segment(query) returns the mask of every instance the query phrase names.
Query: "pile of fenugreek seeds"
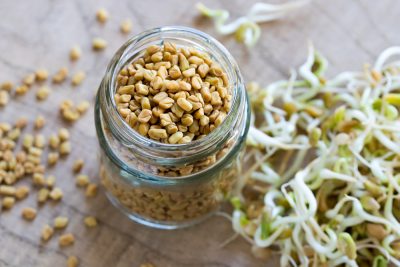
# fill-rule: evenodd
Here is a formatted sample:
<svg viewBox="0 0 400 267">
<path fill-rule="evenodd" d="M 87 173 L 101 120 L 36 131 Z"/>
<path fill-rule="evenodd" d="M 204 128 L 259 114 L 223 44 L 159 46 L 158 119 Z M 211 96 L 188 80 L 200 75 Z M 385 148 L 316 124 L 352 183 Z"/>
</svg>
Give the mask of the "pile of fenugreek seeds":
<svg viewBox="0 0 400 267">
<path fill-rule="evenodd" d="M 144 136 L 164 143 L 175 144 L 187 143 L 205 136 L 222 123 L 230 109 L 232 93 L 228 86 L 228 80 L 227 75 L 219 65 L 211 60 L 209 55 L 194 48 L 178 47 L 172 42 L 165 42 L 163 46 L 152 45 L 147 48 L 144 55 L 130 64 L 119 73 L 118 80 L 118 86 L 115 96 L 115 101 L 120 114 L 130 126 Z"/>
<path fill-rule="evenodd" d="M 118 75 L 115 96 L 115 103 L 119 113 L 129 126 L 145 137 L 165 144 L 184 144 L 203 138 L 223 122 L 230 110 L 232 98 L 232 91 L 227 74 L 218 63 L 213 60 L 209 54 L 189 46 L 178 46 L 171 42 L 164 42 L 163 45 L 151 45 L 144 50 L 141 56 L 123 68 Z M 208 175 L 207 182 L 185 187 L 183 191 L 172 188 L 162 188 L 149 185 L 141 185 L 136 187 L 128 184 L 118 177 L 118 171 L 111 168 L 107 159 L 103 158 L 102 166 L 100 174 L 102 183 L 124 208 L 146 219 L 168 222 L 178 222 L 195 220 L 217 209 L 224 198 L 231 191 L 241 164 L 236 159 L 222 170 Z M 121 154 L 127 153 L 124 158 L 138 170 L 164 177 L 180 177 L 190 175 L 211 167 L 231 149 L 234 142 L 231 138 L 217 153 L 200 159 L 193 163 L 182 166 L 170 167 L 148 164 L 136 158 L 125 148 L 118 143 L 114 145 Z"/>
<path fill-rule="evenodd" d="M 48 202 L 60 203 L 64 195 L 63 191 L 57 184 L 57 175 L 46 175 L 47 171 L 59 164 L 66 164 L 58 159 L 68 156 L 72 151 L 73 145 L 70 140 L 70 133 L 68 129 L 62 127 L 48 137 L 40 133 L 46 122 L 43 116 L 38 115 L 33 123 L 33 127 L 30 127 L 28 119 L 24 117 L 17 119 L 14 123 L 0 122 L 0 182 L 1 216 L 5 215 L 19 202 L 27 199 L 30 194 L 35 194 L 37 204 L 31 203 L 23 207 L 20 212 L 20 216 L 27 221 L 34 221 L 40 214 L 40 209 L 34 207 L 41 207 Z M 13 82 L 7 81 L 0 84 L 0 109 L 6 107 L 12 98 L 24 95 L 36 85 L 38 86 L 35 95 L 38 103 L 45 101 L 53 93 L 49 86 L 44 84 L 50 79 L 54 87 L 68 80 L 69 71 L 66 67 L 62 67 L 49 79 L 49 72 L 42 68 L 25 76 L 22 80 L 21 85 L 15 86 Z M 74 245 L 75 238 L 73 233 L 63 232 L 68 227 L 69 217 L 60 215 L 38 229 L 42 242 L 49 242 L 54 235 L 58 235 L 58 242 L 60 247 Z M 88 175 L 80 173 L 84 166 L 84 159 L 76 159 L 73 164 L 71 172 L 76 175 L 75 182 L 76 186 L 84 189 L 84 195 L 88 198 L 95 197 L 97 193 L 97 184 L 92 182 Z M 67 99 L 60 103 L 60 117 L 68 122 L 76 121 L 91 107 L 89 102 L 84 100 L 76 104 L 71 100 Z M 80 86 L 86 77 L 85 71 L 77 71 L 70 78 L 71 86 Z M 80 59 L 82 54 L 81 48 L 75 44 L 70 51 L 69 57 L 72 62 Z M 107 46 L 107 42 L 100 38 L 94 38 L 92 44 L 93 50 L 102 50 Z M 88 216 L 83 219 L 83 224 L 89 229 L 97 226 L 97 219 L 92 216 Z M 108 16 L 107 11 L 100 8 L 96 14 L 96 19 L 101 23 L 106 23 Z M 130 33 L 132 26 L 131 21 L 127 19 L 121 23 L 120 29 L 123 34 Z M 77 267 L 79 263 L 78 257 L 72 255 L 67 258 L 66 267 Z M 141 266 L 154 266 L 146 263 Z"/>
</svg>

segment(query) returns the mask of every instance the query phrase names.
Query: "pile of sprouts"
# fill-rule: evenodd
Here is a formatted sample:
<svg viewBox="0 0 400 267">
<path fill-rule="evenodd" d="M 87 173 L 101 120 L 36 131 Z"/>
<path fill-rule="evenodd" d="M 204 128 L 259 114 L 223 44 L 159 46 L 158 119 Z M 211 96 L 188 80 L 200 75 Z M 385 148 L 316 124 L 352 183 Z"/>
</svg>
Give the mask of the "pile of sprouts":
<svg viewBox="0 0 400 267">
<path fill-rule="evenodd" d="M 262 89 L 256 83 L 248 86 L 253 112 L 248 141 L 248 158 L 254 164 L 244 176 L 241 194 L 231 200 L 235 208 L 232 218 L 234 230 L 251 242 L 255 248 L 280 251 L 280 266 L 364 266 L 383 267 L 391 264 L 400 267 L 400 61 L 394 61 L 395 56 L 400 56 L 400 47 L 392 47 L 382 52 L 373 66 L 366 65 L 361 72 L 344 72 L 329 80 L 324 76 L 328 63 L 310 44 L 308 59 L 297 71 L 292 70 L 289 80 L 278 81 Z"/>
</svg>

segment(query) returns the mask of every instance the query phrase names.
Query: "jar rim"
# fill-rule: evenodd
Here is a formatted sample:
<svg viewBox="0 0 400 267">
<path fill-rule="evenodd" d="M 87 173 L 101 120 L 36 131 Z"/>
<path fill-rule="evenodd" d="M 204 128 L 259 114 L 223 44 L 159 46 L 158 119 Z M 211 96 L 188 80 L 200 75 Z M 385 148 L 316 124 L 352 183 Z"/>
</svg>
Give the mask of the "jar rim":
<svg viewBox="0 0 400 267">
<path fill-rule="evenodd" d="M 217 151 L 219 145 L 227 142 L 229 135 L 228 133 L 238 118 L 239 106 L 243 105 L 242 101 L 244 92 L 243 79 L 241 75 L 237 64 L 233 57 L 223 45 L 211 36 L 198 30 L 187 27 L 177 26 L 168 26 L 151 29 L 130 38 L 115 54 L 107 68 L 103 81 L 100 87 L 100 106 L 101 110 L 104 114 L 109 113 L 110 117 L 107 121 L 113 133 L 122 141 L 124 145 L 134 150 L 141 156 L 145 158 L 149 158 L 159 163 L 173 162 L 173 164 L 181 164 L 193 161 L 200 156 L 206 156 Z M 218 53 L 219 58 L 223 60 L 225 70 L 227 73 L 232 92 L 232 103 L 231 108 L 228 113 L 222 124 L 217 127 L 207 135 L 199 140 L 195 140 L 185 144 L 165 144 L 140 135 L 136 130 L 129 126 L 118 112 L 114 98 L 116 82 L 116 78 L 119 72 L 126 63 L 120 64 L 122 59 L 129 48 L 134 47 L 157 35 L 157 42 L 161 43 L 166 39 L 170 39 L 174 37 L 170 34 L 178 34 L 178 37 L 185 41 L 183 36 L 194 38 L 194 42 L 202 44 L 213 51 L 205 51 L 213 57 Z M 131 57 L 128 61 L 133 61 Z"/>
</svg>

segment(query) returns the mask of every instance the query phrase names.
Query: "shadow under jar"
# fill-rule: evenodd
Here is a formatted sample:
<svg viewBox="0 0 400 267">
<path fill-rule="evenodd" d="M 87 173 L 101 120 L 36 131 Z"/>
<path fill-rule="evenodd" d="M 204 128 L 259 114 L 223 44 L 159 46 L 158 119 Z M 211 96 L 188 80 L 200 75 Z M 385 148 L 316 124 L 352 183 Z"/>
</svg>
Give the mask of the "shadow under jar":
<svg viewBox="0 0 400 267">
<path fill-rule="evenodd" d="M 228 51 L 215 39 L 197 30 L 183 27 L 161 27 L 144 32 L 132 38 L 119 49 L 110 62 L 98 91 L 95 109 L 95 119 L 97 134 L 101 148 L 100 157 L 100 179 L 110 201 L 133 220 L 148 226 L 166 229 L 182 228 L 200 222 L 214 213 L 234 189 L 241 171 L 241 162 L 245 140 L 249 127 L 250 111 L 246 92 L 238 66 Z M 123 68 L 143 55 L 148 47 L 152 45 L 162 46 L 164 42 L 172 42 L 178 47 L 190 47 L 206 53 L 226 72 L 229 89 L 232 95 L 231 107 L 223 122 L 207 135 L 200 139 L 183 144 L 167 144 L 142 136 L 129 125 L 118 112 L 114 96 L 116 92 L 118 75 Z"/>
</svg>

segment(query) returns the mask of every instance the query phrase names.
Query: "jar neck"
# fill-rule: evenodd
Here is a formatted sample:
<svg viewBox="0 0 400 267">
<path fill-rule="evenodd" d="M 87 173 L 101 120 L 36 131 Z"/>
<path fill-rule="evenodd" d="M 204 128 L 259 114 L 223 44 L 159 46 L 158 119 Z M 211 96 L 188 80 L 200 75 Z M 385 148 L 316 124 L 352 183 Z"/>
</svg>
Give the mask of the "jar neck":
<svg viewBox="0 0 400 267">
<path fill-rule="evenodd" d="M 120 141 L 124 146 L 130 149 L 135 156 L 144 160 L 165 166 L 169 165 L 174 166 L 189 164 L 201 158 L 209 156 L 218 152 L 233 134 L 234 131 L 243 124 L 246 107 L 246 94 L 243 80 L 236 62 L 223 45 L 213 38 L 204 33 L 190 28 L 182 27 L 163 27 L 150 30 L 142 33 L 128 40 L 116 53 L 110 63 L 100 87 L 99 94 L 99 102 L 104 121 L 116 139 Z M 145 48 L 151 45 L 162 45 L 164 41 L 174 42 L 178 46 L 191 46 L 208 53 L 225 70 L 228 77 L 229 84 L 229 88 L 232 92 L 232 103 L 231 108 L 222 124 L 217 127 L 210 133 L 204 137 L 186 144 L 165 144 L 152 140 L 141 135 L 127 124 L 118 113 L 114 99 L 115 90 L 117 85 L 117 77 L 122 68 L 143 54 Z"/>
</svg>

